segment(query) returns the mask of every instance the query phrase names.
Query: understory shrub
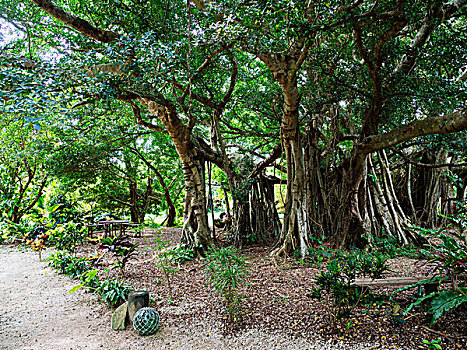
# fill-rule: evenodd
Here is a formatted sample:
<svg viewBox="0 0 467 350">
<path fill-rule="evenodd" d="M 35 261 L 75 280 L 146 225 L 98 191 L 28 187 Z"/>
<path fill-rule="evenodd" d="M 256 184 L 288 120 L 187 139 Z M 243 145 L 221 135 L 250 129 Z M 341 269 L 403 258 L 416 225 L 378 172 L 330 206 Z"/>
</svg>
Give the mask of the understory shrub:
<svg viewBox="0 0 467 350">
<path fill-rule="evenodd" d="M 126 300 L 128 296 L 132 289 L 128 286 L 124 284 L 123 280 L 117 278 L 113 280 L 103 280 L 95 289 L 96 294 L 100 295 L 102 301 L 106 302 L 111 307 L 117 306 Z"/>
<path fill-rule="evenodd" d="M 232 247 L 216 250 L 210 250 L 206 257 L 206 262 L 203 268 L 206 278 L 206 284 L 211 288 L 211 293 L 215 295 L 222 305 L 227 315 L 227 322 L 238 321 L 239 309 L 241 304 L 242 296 L 238 289 L 247 282 L 249 265 L 247 261 L 247 257 L 238 255 L 238 251 Z"/>
<path fill-rule="evenodd" d="M 309 296 L 320 299 L 325 295 L 329 296 L 332 303 L 336 308 L 333 316 L 339 318 L 350 316 L 350 306 L 357 305 L 362 301 L 369 296 L 367 290 L 363 290 L 352 284 L 357 277 L 369 277 L 373 279 L 381 278 L 383 273 L 388 270 L 386 262 L 388 257 L 378 252 L 368 253 L 361 251 L 353 251 L 349 253 L 340 253 L 327 264 L 326 270 L 317 276 L 315 280 L 316 287 L 311 292 Z"/>
<path fill-rule="evenodd" d="M 409 246 L 404 246 L 399 243 L 396 238 L 391 237 L 387 237 L 381 238 L 376 237 L 372 239 L 373 241 L 372 246 L 373 244 L 374 249 L 389 257 L 390 258 L 394 258 L 402 256 L 410 258 L 418 258 L 420 254 L 420 249 L 413 245 L 412 242 Z"/>
<path fill-rule="evenodd" d="M 57 270 L 59 273 L 67 275 L 74 279 L 77 278 L 86 272 L 90 267 L 89 261 L 85 258 L 75 258 L 65 252 L 59 251 L 58 252 L 51 254 L 46 260 L 50 266 Z"/>
<path fill-rule="evenodd" d="M 441 242 L 433 245 L 429 251 L 424 251 L 426 258 L 425 264 L 431 267 L 429 272 L 430 278 L 397 290 L 392 294 L 427 284 L 438 283 L 438 289 L 426 295 L 419 296 L 415 301 L 406 307 L 404 314 L 406 314 L 415 307 L 422 306 L 431 316 L 430 325 L 433 325 L 443 314 L 452 309 L 456 308 L 462 304 L 467 302 L 467 249 L 466 238 L 462 234 L 451 231 L 440 230 L 433 236 Z M 450 284 L 450 290 L 440 290 L 441 283 L 447 280 Z"/>
<path fill-rule="evenodd" d="M 6 244 L 18 242 L 23 240 L 29 228 L 23 225 L 14 223 L 5 219 L 4 221 L 0 221 L 0 244 Z"/>
<path fill-rule="evenodd" d="M 75 223 L 71 221 L 65 223 L 59 224 L 53 229 L 48 230 L 49 240 L 49 245 L 55 246 L 59 250 L 64 250 L 69 252 L 74 253 L 76 245 L 82 244 L 87 234 L 87 230 L 85 226 L 80 223 Z"/>
<path fill-rule="evenodd" d="M 89 261 L 85 258 L 75 258 L 64 252 L 57 252 L 47 258 L 48 264 L 60 273 L 65 274 L 75 279 L 79 279 L 81 283 L 70 290 L 69 293 L 73 293 L 82 287 L 84 287 L 98 295 L 102 301 L 106 302 L 111 307 L 117 306 L 126 300 L 129 294 L 132 290 L 129 286 L 125 285 L 121 279 L 117 278 L 112 280 L 106 279 L 101 281 L 99 278 L 99 271 L 91 268 Z"/>
</svg>

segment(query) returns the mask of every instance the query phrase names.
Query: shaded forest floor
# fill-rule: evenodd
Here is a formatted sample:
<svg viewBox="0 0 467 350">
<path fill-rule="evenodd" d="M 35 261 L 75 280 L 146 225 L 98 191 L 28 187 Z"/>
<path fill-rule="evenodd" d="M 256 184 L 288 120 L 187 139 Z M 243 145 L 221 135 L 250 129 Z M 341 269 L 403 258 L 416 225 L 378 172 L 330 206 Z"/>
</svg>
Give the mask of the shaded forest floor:
<svg viewBox="0 0 467 350">
<path fill-rule="evenodd" d="M 242 290 L 243 300 L 240 323 L 224 330 L 228 335 L 251 329 L 259 329 L 269 332 L 278 332 L 295 338 L 342 342 L 350 344 L 371 344 L 376 348 L 424 349 L 428 346 L 421 341 L 441 339 L 440 345 L 445 349 L 467 349 L 467 322 L 465 305 L 446 314 L 430 328 L 426 314 L 419 309 L 414 309 L 405 317 L 406 323 L 402 324 L 394 320 L 393 312 L 396 304 L 403 308 L 415 300 L 412 295 L 418 291 L 412 290 L 399 293 L 390 301 L 389 296 L 396 288 L 376 288 L 372 290 L 372 302 L 352 308 L 350 317 L 335 318 L 336 310 L 330 301 L 325 299 L 319 300 L 311 298 L 310 293 L 314 286 L 314 279 L 323 269 L 324 264 L 318 265 L 295 259 L 276 260 L 269 257 L 270 247 L 250 246 L 242 249 L 241 254 L 248 256 L 251 266 L 248 283 Z M 203 261 L 189 261 L 175 266 L 170 291 L 162 270 L 154 258 L 157 251 L 156 238 L 174 245 L 180 241 L 180 229 L 164 229 L 156 233 L 150 230 L 146 231 L 142 238 L 131 238 L 132 243 L 139 242 L 137 258 L 129 261 L 125 268 L 124 281 L 134 289 L 150 291 L 153 305 L 161 314 L 161 322 L 169 327 L 184 324 L 205 322 L 223 327 L 225 317 L 215 297 L 210 294 L 202 269 Z M 416 259 L 399 257 L 388 261 L 391 270 L 383 276 L 424 276 L 429 266 L 421 266 Z M 96 246 L 89 244 L 78 249 L 78 256 L 88 256 L 96 253 Z M 108 253 L 97 268 L 104 269 L 111 267 L 116 259 Z M 112 268 L 109 276 L 122 274 L 118 268 Z"/>
</svg>

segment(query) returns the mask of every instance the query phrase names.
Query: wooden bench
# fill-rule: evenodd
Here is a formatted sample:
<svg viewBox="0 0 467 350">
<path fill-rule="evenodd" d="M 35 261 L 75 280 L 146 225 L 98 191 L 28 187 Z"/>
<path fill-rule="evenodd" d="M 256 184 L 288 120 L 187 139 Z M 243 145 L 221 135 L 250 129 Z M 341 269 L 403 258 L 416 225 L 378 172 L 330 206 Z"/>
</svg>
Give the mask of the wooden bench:
<svg viewBox="0 0 467 350">
<path fill-rule="evenodd" d="M 417 283 L 424 280 L 429 279 L 424 276 L 419 276 L 417 277 L 390 277 L 383 279 L 357 278 L 353 284 L 360 287 L 383 287 L 388 286 L 401 287 L 406 286 Z M 433 283 L 422 284 L 427 294 L 438 290 L 439 280 L 433 280 Z M 449 280 L 445 279 L 440 283 L 445 283 L 450 282 Z M 419 293 L 421 291 L 419 285 Z"/>
</svg>

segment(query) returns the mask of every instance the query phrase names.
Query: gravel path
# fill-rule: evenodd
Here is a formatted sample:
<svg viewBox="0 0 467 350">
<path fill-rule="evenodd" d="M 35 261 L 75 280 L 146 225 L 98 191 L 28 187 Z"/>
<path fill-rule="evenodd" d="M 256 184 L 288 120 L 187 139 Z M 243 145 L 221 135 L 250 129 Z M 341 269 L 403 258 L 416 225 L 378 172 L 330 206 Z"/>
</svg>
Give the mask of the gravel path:
<svg viewBox="0 0 467 350">
<path fill-rule="evenodd" d="M 369 345 L 356 345 L 321 343 L 310 343 L 303 339 L 287 339 L 278 334 L 271 334 L 256 330 L 249 330 L 234 337 L 223 337 L 219 329 L 205 324 L 180 325 L 180 327 L 164 327 L 162 319 L 161 329 L 154 335 L 149 337 L 140 337 L 130 329 L 118 332 L 112 331 L 110 327 L 111 311 L 103 304 L 98 304 L 96 296 L 81 290 L 73 294 L 66 294 L 77 282 L 55 273 L 42 262 L 38 261 L 37 253 L 6 246 L 0 246 L 0 295 L 2 299 L 0 303 L 0 349 L 143 349 L 301 349 L 330 349 L 384 349 L 379 344 Z"/>
</svg>

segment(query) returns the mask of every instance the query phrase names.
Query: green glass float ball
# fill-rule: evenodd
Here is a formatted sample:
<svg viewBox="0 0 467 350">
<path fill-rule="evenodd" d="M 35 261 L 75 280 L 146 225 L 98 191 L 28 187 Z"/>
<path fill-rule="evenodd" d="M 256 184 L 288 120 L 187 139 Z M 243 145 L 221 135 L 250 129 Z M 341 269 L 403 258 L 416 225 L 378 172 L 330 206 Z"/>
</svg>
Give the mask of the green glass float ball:
<svg viewBox="0 0 467 350">
<path fill-rule="evenodd" d="M 137 311 L 134 316 L 133 321 L 133 327 L 139 334 L 144 336 L 153 334 L 157 331 L 159 324 L 160 317 L 157 311 L 153 308 L 148 307 L 144 307 Z"/>
</svg>

